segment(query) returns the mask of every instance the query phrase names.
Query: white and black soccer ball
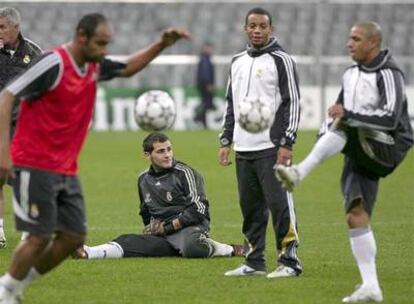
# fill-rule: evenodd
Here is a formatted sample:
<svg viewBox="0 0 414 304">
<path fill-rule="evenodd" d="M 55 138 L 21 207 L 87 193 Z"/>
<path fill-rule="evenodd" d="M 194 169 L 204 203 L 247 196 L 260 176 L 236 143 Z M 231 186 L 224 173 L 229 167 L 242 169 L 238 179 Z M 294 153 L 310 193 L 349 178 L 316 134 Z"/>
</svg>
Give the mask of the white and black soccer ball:
<svg viewBox="0 0 414 304">
<path fill-rule="evenodd" d="M 238 104 L 238 122 L 241 127 L 248 132 L 253 133 L 258 133 L 263 131 L 267 129 L 272 125 L 274 118 L 275 113 L 273 108 L 269 102 L 262 101 L 258 98 L 246 98 Z"/>
<path fill-rule="evenodd" d="M 142 129 L 148 131 L 161 131 L 170 128 L 174 123 L 176 116 L 176 110 L 175 103 L 171 96 L 167 92 L 159 90 L 151 90 L 144 93 L 137 98 L 135 106 L 135 119 L 138 126 Z"/>
</svg>

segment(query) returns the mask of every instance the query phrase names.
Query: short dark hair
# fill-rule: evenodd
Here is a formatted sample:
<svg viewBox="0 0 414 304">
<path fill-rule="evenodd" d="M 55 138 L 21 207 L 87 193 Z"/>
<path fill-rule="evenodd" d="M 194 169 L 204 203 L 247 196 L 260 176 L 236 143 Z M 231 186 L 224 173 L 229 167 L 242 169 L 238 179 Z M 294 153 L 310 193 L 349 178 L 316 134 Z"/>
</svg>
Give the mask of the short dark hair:
<svg viewBox="0 0 414 304">
<path fill-rule="evenodd" d="M 105 16 L 99 13 L 91 13 L 83 16 L 78 23 L 76 27 L 76 33 L 82 32 L 87 38 L 91 38 L 95 33 L 96 29 L 97 28 L 99 24 L 108 22 Z"/>
<path fill-rule="evenodd" d="M 143 140 L 143 144 L 142 144 L 144 153 L 145 152 L 150 153 L 154 150 L 154 144 L 158 142 L 161 143 L 163 143 L 169 140 L 168 136 L 165 135 L 165 134 L 157 132 L 153 132 L 155 133 L 151 133 Z"/>
<path fill-rule="evenodd" d="M 254 14 L 261 15 L 266 15 L 268 17 L 269 21 L 269 25 L 272 25 L 272 18 L 269 12 L 266 10 L 260 7 L 255 7 L 248 11 L 245 18 L 245 25 L 247 25 L 248 19 L 249 16 Z"/>
</svg>

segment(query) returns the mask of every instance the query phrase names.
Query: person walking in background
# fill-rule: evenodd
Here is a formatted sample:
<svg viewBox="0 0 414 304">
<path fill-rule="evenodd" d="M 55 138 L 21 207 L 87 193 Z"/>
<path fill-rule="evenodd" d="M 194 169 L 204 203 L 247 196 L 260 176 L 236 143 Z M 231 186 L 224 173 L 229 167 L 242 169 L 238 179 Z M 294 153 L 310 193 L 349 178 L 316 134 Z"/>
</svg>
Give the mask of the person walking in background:
<svg viewBox="0 0 414 304">
<path fill-rule="evenodd" d="M 388 175 L 398 166 L 414 143 L 413 133 L 408 112 L 403 73 L 394 61 L 389 50 L 381 49 L 382 33 L 379 25 L 373 22 L 359 22 L 351 28 L 347 45 L 352 59 L 357 63 L 346 70 L 343 76 L 342 88 L 336 103 L 328 109 L 328 116 L 335 120 L 330 129 L 323 133 L 307 157 L 300 163 L 291 167 L 281 164 L 276 167 L 276 174 L 286 188 L 291 191 L 317 166 L 330 157 L 341 152 L 345 155 L 341 181 L 351 249 L 359 269 L 362 282 L 352 294 L 343 298 L 343 303 L 354 303 L 371 301 L 381 302 L 383 298 L 377 275 L 376 262 L 377 246 L 370 223 L 379 187 L 379 179 Z"/>
<path fill-rule="evenodd" d="M 21 18 L 20 14 L 15 8 L 9 7 L 2 7 L 0 10 L 0 91 L 5 87 L 7 83 L 28 67 L 38 55 L 42 52 L 39 46 L 22 35 L 21 30 Z M 0 180 L 0 249 L 6 247 L 6 237 L 4 231 L 4 202 L 3 184 Z M 13 136 L 16 123 L 19 106 L 19 102 L 16 102 L 13 106 L 12 112 L 10 136 Z"/>
<path fill-rule="evenodd" d="M 143 141 L 143 147 L 144 157 L 150 162 L 150 168 L 139 175 L 137 184 L 140 203 L 140 212 L 145 228 L 142 234 L 123 234 L 112 241 L 101 245 L 90 247 L 85 245 L 75 252 L 75 257 L 91 259 L 104 258 L 181 256 L 187 258 L 203 258 L 221 256 L 243 256 L 243 245 L 230 245 L 217 242 L 209 237 L 210 222 L 209 203 L 205 192 L 203 177 L 195 170 L 189 166 L 174 159 L 172 143 L 164 133 L 151 133 Z"/>
<path fill-rule="evenodd" d="M 17 230 L 27 231 L 29 235 L 15 250 L 8 272 L 0 278 L 0 303 L 17 303 L 25 287 L 34 279 L 50 271 L 69 256 L 76 249 L 83 245 L 86 233 L 86 220 L 82 190 L 77 175 L 78 171 L 77 160 L 91 122 L 95 100 L 98 80 L 108 80 L 114 77 L 129 77 L 141 70 L 163 50 L 182 38 L 187 38 L 191 35 L 185 30 L 173 28 L 165 30 L 159 40 L 119 61 L 106 58 L 108 45 L 112 41 L 113 33 L 105 17 L 97 12 L 82 17 L 77 25 L 72 41 L 67 44 L 56 47 L 52 51 L 42 55 L 38 61 L 0 92 L 0 181 L 3 183 L 12 178 L 15 200 L 14 209 Z M 15 133 L 11 146 L 9 137 L 12 106 L 16 99 L 23 99 L 20 110 Z"/>
<path fill-rule="evenodd" d="M 266 231 L 269 215 L 269 209 L 272 218 L 278 256 L 276 269 L 267 275 L 267 278 L 274 278 L 298 276 L 302 273 L 302 268 L 296 253 L 299 240 L 292 194 L 284 190 L 274 175 L 273 167 L 277 163 L 290 164 L 292 157 L 292 147 L 295 141 L 300 118 L 299 99 L 300 98 L 296 65 L 291 56 L 282 49 L 276 38 L 271 36 L 273 30 L 271 14 L 262 8 L 253 8 L 246 14 L 244 29 L 249 42 L 246 50 L 234 56 L 232 60 L 226 96 L 227 106 L 223 130 L 219 137 L 221 146 L 218 153 L 219 163 L 223 166 L 230 165 L 229 157 L 231 143 L 236 153 L 236 171 L 241 211 L 243 216 L 243 225 L 242 230 L 245 237 L 245 250 L 246 258 L 244 264 L 237 268 L 226 272 L 225 276 L 266 275 L 265 249 Z M 238 104 L 245 98 L 257 98 L 271 104 L 276 113 L 273 125 L 265 131 L 255 134 L 243 130 L 238 122 Z"/>
<path fill-rule="evenodd" d="M 213 46 L 210 42 L 206 42 L 202 47 L 197 68 L 197 87 L 199 94 L 201 98 L 201 102 L 196 111 L 195 121 L 201 123 L 205 129 L 208 129 L 207 118 L 207 111 L 215 108 L 213 102 L 214 89 L 215 75 L 214 66 L 211 60 L 211 58 L 213 51 Z"/>
</svg>

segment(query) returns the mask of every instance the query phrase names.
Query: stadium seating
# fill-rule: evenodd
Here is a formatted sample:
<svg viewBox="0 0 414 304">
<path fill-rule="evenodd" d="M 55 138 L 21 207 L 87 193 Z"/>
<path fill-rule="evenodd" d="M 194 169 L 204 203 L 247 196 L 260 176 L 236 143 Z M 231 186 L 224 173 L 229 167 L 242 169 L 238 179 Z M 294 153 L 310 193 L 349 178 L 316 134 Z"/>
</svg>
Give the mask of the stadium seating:
<svg viewBox="0 0 414 304">
<path fill-rule="evenodd" d="M 331 2 L 327 1 L 319 4 L 312 1 L 271 3 L 267 2 L 237 3 L 221 3 L 66 3 L 12 2 L 6 4 L 17 8 L 22 12 L 24 34 L 45 48 L 68 41 L 73 33 L 73 28 L 81 14 L 97 11 L 105 14 L 112 23 L 115 34 L 115 41 L 110 50 L 113 54 L 125 54 L 135 51 L 157 38 L 162 29 L 172 25 L 187 28 L 193 33 L 192 41 L 181 42 L 167 50 L 164 54 L 179 54 L 196 55 L 203 41 L 211 41 L 214 45 L 216 55 L 230 55 L 244 48 L 246 42 L 242 31 L 245 14 L 253 6 L 260 6 L 269 10 L 273 16 L 277 35 L 282 45 L 292 54 L 299 56 L 316 56 L 320 50 L 322 56 L 347 56 L 346 43 L 349 27 L 357 20 L 374 20 L 381 24 L 384 33 L 385 45 L 390 46 L 396 57 L 412 58 L 414 54 L 414 2 L 397 4 L 386 3 L 378 4 L 354 4 Z M 194 65 L 151 66 L 145 75 L 135 77 L 128 81 L 112 82 L 111 86 L 128 86 L 140 84 L 145 86 L 174 85 L 194 85 Z M 299 60 L 299 71 L 302 84 L 318 84 L 314 66 L 310 64 L 302 64 Z M 328 83 L 337 83 L 345 65 L 324 65 L 325 78 Z M 402 65 L 406 73 L 407 79 L 410 83 L 414 83 L 414 63 L 406 60 Z M 224 85 L 227 74 L 228 65 L 222 64 L 217 66 L 217 82 Z"/>
</svg>

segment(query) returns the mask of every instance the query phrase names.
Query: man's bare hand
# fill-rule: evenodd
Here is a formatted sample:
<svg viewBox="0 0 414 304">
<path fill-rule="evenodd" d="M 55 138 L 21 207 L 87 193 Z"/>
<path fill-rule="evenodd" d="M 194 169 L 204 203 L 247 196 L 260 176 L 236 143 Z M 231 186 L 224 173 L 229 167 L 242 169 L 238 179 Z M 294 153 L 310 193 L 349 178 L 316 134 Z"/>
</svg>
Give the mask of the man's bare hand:
<svg viewBox="0 0 414 304">
<path fill-rule="evenodd" d="M 331 117 L 335 119 L 337 118 L 340 119 L 344 116 L 344 109 L 342 105 L 340 104 L 336 104 L 328 108 L 328 113 L 329 117 Z"/>
<path fill-rule="evenodd" d="M 170 46 L 177 42 L 178 40 L 183 39 L 189 39 L 192 35 L 187 31 L 183 29 L 175 28 L 167 28 L 163 33 L 161 38 L 162 42 L 165 47 Z"/>
<path fill-rule="evenodd" d="M 219 164 L 223 166 L 228 166 L 232 164 L 233 163 L 229 160 L 230 148 L 228 147 L 222 147 L 219 149 L 218 158 Z"/>
<path fill-rule="evenodd" d="M 289 149 L 284 147 L 280 147 L 278 150 L 277 160 L 277 164 L 282 164 L 288 166 L 290 166 L 292 162 L 292 151 Z"/>
</svg>

